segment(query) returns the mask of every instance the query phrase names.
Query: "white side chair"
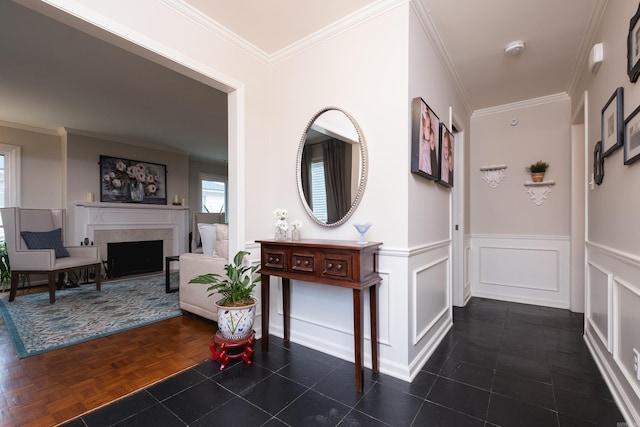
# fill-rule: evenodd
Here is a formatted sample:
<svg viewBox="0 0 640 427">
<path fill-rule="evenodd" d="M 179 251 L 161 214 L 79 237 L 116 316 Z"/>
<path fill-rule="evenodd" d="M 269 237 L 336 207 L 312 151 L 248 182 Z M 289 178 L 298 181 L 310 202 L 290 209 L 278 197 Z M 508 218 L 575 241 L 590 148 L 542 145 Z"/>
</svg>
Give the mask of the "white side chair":
<svg viewBox="0 0 640 427">
<path fill-rule="evenodd" d="M 97 246 L 64 246 L 65 214 L 64 209 L 25 209 L 12 207 L 0 209 L 5 233 L 6 244 L 11 270 L 11 285 L 9 301 L 14 301 L 16 294 L 19 275 L 32 273 L 47 274 L 48 278 L 49 299 L 51 304 L 55 303 L 56 278 L 58 274 L 83 268 L 93 269 L 97 291 L 101 288 L 101 264 Z M 57 249 L 30 249 L 22 235 L 22 231 L 31 232 L 25 237 L 43 240 L 54 240 L 54 245 L 50 246 L 46 243 L 37 246 L 49 246 Z M 60 239 L 50 238 L 59 234 L 56 229 L 60 229 Z M 60 258 L 61 253 L 69 255 Z"/>
<path fill-rule="evenodd" d="M 203 253 L 200 233 L 198 227 L 197 223 L 214 224 L 225 224 L 225 213 L 194 213 L 192 220 L 192 231 L 191 235 L 192 237 L 191 244 L 190 248 L 192 253 Z"/>
</svg>

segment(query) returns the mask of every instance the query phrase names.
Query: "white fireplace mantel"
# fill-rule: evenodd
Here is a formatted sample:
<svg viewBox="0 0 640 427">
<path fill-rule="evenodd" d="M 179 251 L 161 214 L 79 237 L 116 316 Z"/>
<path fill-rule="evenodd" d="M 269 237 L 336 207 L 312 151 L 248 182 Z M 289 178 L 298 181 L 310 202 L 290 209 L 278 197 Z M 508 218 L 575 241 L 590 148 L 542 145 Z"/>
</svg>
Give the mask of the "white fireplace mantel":
<svg viewBox="0 0 640 427">
<path fill-rule="evenodd" d="M 74 230 L 73 242 L 80 242 L 86 238 L 94 242 L 94 233 L 98 230 L 138 230 L 161 229 L 171 229 L 173 237 L 170 252 L 164 255 L 177 255 L 187 252 L 188 236 L 188 219 L 189 207 L 183 206 L 93 202 L 82 202 L 75 202 Z"/>
</svg>

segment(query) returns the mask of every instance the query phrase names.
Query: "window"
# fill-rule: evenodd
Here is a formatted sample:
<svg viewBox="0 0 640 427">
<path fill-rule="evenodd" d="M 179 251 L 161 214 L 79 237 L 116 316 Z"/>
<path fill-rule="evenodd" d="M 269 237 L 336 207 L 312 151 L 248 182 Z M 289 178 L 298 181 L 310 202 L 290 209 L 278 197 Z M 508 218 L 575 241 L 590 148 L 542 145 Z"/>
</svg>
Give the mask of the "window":
<svg viewBox="0 0 640 427">
<path fill-rule="evenodd" d="M 201 175 L 200 179 L 201 187 L 202 207 L 201 205 L 202 212 L 219 213 L 226 213 L 227 196 L 226 192 L 227 186 L 226 180 L 213 176 Z"/>
<path fill-rule="evenodd" d="M 320 221 L 325 223 L 328 221 L 327 208 L 327 203 L 325 181 L 324 162 L 322 157 L 311 161 L 311 206 L 314 216 Z"/>
<path fill-rule="evenodd" d="M 21 150 L 19 146 L 16 146 L 0 143 L 0 207 L 20 206 L 20 184 L 19 180 L 20 172 L 20 156 Z M 4 241 L 4 230 L 0 217 L 0 240 Z"/>
</svg>

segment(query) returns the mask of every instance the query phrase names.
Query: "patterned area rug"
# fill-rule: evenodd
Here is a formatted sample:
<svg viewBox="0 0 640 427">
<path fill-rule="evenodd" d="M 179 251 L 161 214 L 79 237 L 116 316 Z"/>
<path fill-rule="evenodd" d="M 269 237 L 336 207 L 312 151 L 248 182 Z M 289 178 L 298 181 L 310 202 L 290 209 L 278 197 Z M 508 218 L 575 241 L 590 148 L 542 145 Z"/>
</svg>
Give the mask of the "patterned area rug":
<svg viewBox="0 0 640 427">
<path fill-rule="evenodd" d="M 165 294 L 165 275 L 161 275 L 106 282 L 102 284 L 101 291 L 96 291 L 95 284 L 89 284 L 74 288 L 56 291 L 56 304 L 49 304 L 49 296 L 47 292 L 24 295 L 18 295 L 13 302 L 8 302 L 8 292 L 0 296 L 0 309 L 14 344 L 18 357 L 22 358 L 112 334 L 181 315 L 178 292 Z M 177 282 L 177 272 L 173 272 L 172 283 Z"/>
</svg>

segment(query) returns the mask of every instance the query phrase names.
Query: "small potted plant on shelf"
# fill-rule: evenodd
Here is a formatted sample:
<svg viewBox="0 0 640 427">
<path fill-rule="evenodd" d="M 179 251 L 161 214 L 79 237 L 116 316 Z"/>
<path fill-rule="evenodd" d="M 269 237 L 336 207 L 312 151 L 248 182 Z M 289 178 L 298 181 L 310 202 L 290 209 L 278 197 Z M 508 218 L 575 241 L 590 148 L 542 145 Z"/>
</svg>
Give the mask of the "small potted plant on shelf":
<svg viewBox="0 0 640 427">
<path fill-rule="evenodd" d="M 549 167 L 548 163 L 540 160 L 532 164 L 525 169 L 531 173 L 532 181 L 535 182 L 542 182 L 544 178 L 544 174 Z"/>
<path fill-rule="evenodd" d="M 225 265 L 226 277 L 216 273 L 210 273 L 202 275 L 190 280 L 189 283 L 208 285 L 209 297 L 221 295 L 222 299 L 215 302 L 218 312 L 218 327 L 224 338 L 230 340 L 242 340 L 251 334 L 255 316 L 256 307 L 258 300 L 251 295 L 260 277 L 254 274 L 260 266 L 256 265 L 252 266 L 244 264 L 244 257 L 250 253 L 246 251 L 239 251 L 235 256 L 232 263 Z"/>
</svg>

